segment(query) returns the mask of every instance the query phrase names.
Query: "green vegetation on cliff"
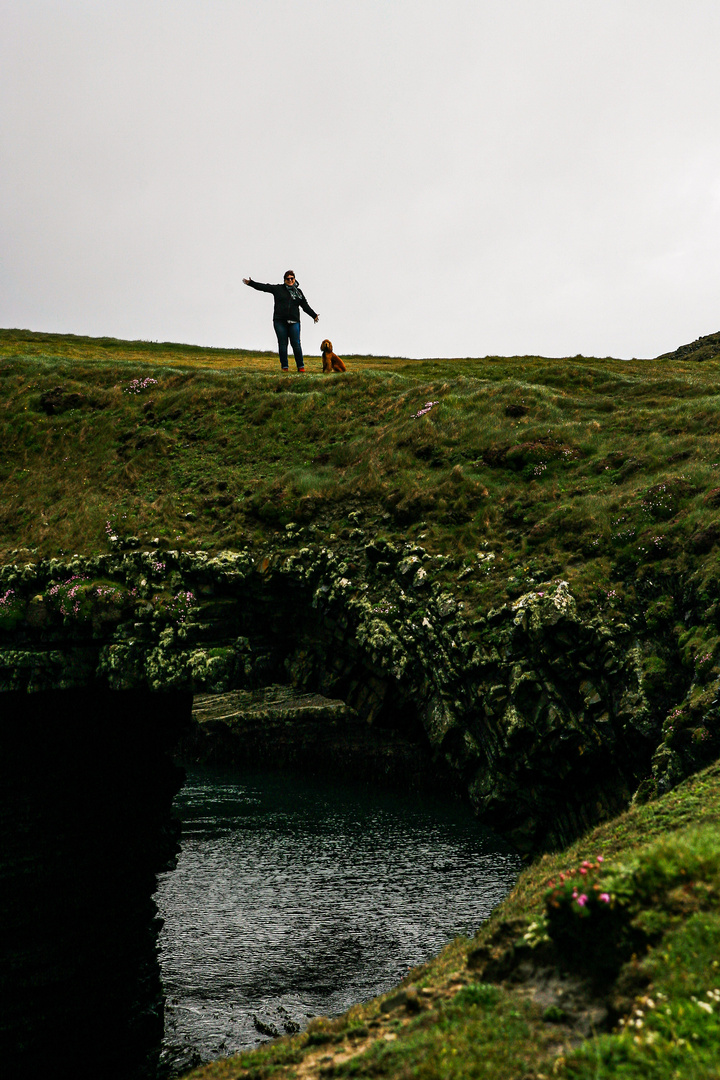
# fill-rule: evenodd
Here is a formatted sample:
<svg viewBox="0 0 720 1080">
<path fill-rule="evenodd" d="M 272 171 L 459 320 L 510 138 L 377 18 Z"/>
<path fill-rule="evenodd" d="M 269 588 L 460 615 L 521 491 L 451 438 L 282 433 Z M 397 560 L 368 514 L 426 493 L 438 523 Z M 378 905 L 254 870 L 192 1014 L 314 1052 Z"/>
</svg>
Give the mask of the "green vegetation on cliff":
<svg viewBox="0 0 720 1080">
<path fill-rule="evenodd" d="M 2 379 L 0 560 L 22 546 L 42 554 L 101 552 L 133 535 L 143 547 L 156 537 L 162 546 L 216 549 L 275 538 L 290 521 L 317 527 L 324 538 L 349 526 L 348 515 L 360 506 L 387 534 L 426 531 L 428 546 L 466 559 L 464 590 L 480 604 L 519 594 L 540 578 L 562 574 L 581 597 L 612 607 L 633 598 L 637 584 L 700 571 L 720 536 L 720 439 L 718 362 L 511 358 L 452 361 L 350 358 L 347 377 L 320 377 L 319 361 L 309 359 L 307 376 L 280 377 L 271 354 L 0 331 L 0 375 Z M 670 626 L 679 616 L 671 589 L 651 617 Z M 477 550 L 495 555 L 478 568 Z M 415 415 L 429 402 L 438 402 L 420 418 Z"/>
<path fill-rule="evenodd" d="M 720 537 L 720 369 L 714 335 L 653 361 L 574 358 L 495 357 L 449 361 L 348 357 L 348 375 L 323 377 L 318 359 L 308 358 L 308 375 L 279 376 L 273 354 L 1 331 L 0 490 L 0 562 L 141 548 L 267 551 L 325 544 L 346 561 L 358 551 L 358 515 L 362 515 L 363 538 L 422 544 L 402 573 L 419 598 L 428 559 L 436 559 L 432 578 L 462 599 L 467 623 L 552 582 L 566 581 L 582 616 L 631 625 L 642 692 L 655 723 L 663 728 L 664 761 L 655 760 L 667 786 L 720 754 L 720 579 L 717 556 Z"/>
<path fill-rule="evenodd" d="M 101 638 L 110 607 L 134 629 L 104 646 L 119 679 L 144 625 L 162 686 L 173 660 L 181 678 L 193 663 L 222 667 L 221 646 L 197 647 L 213 624 L 175 610 L 193 577 L 208 589 L 206 559 L 222 579 L 240 559 L 247 580 L 314 582 L 319 619 L 332 616 L 380 687 L 416 672 L 430 742 L 467 782 L 482 812 L 519 805 L 523 782 L 532 804 L 543 775 L 580 814 L 571 835 L 626 804 L 642 775 L 633 808 L 563 853 L 537 862 L 473 943 L 457 942 L 383 1005 L 373 1003 L 228 1065 L 208 1066 L 202 1076 L 327 1075 L 409 1077 L 712 1077 L 719 1049 L 720 869 L 715 849 L 720 787 L 719 768 L 680 782 L 720 755 L 720 430 L 717 334 L 654 360 L 498 358 L 446 361 L 348 357 L 348 375 L 324 378 L 312 357 L 305 376 L 279 376 L 273 354 L 3 331 L 0 335 L 0 562 L 4 562 L 0 630 L 32 643 L 81 622 Z M 333 678 L 305 642 L 286 670 L 294 680 Z M 172 593 L 150 573 L 173 566 Z"/>
</svg>

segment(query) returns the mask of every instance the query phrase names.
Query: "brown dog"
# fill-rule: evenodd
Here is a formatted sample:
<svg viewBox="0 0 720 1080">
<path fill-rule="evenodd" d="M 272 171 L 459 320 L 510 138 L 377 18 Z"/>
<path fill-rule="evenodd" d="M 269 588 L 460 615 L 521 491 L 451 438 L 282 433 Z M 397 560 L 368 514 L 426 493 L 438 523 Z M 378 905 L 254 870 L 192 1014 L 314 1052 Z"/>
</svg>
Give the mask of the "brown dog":
<svg viewBox="0 0 720 1080">
<path fill-rule="evenodd" d="M 346 372 L 346 367 L 342 360 L 334 353 L 332 344 L 328 339 L 324 339 L 320 346 L 322 354 L 323 369 L 323 373 L 340 372 Z"/>
</svg>

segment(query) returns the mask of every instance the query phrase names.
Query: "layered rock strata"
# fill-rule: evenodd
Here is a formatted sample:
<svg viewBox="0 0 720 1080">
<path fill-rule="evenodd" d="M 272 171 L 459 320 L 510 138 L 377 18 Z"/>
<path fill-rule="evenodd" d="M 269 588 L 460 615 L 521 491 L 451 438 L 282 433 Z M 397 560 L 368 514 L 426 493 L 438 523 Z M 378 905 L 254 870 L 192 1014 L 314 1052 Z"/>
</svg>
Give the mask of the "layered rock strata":
<svg viewBox="0 0 720 1080">
<path fill-rule="evenodd" d="M 393 729 L 369 724 L 342 700 L 329 698 L 319 694 L 299 692 L 289 685 L 272 685 L 261 689 L 195 695 L 193 706 L 193 726 L 179 748 L 179 754 L 184 763 L 195 762 L 296 769 L 306 775 L 318 774 L 414 790 L 454 790 L 452 774 L 444 761 L 437 760 L 426 740 L 415 740 Z"/>
</svg>

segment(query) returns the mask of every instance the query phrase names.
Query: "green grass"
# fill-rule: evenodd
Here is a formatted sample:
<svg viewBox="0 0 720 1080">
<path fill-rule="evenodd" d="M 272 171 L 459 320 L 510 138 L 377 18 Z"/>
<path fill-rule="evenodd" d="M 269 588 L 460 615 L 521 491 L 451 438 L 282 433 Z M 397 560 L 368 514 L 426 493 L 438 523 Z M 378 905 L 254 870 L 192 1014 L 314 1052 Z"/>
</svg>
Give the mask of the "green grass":
<svg viewBox="0 0 720 1080">
<path fill-rule="evenodd" d="M 580 599 L 607 609 L 666 597 L 653 616 L 671 632 L 679 616 L 671 601 L 678 576 L 701 587 L 716 582 L 714 550 L 720 535 L 720 386 L 718 362 L 505 358 L 456 361 L 350 358 L 347 377 L 321 377 L 318 360 L 308 358 L 308 375 L 280 377 L 272 354 L 1 331 L 0 491 L 0 559 L 23 547 L 40 555 L 107 550 L 109 534 L 172 546 L 213 549 L 274 541 L 292 520 L 324 536 L 348 530 L 351 511 L 361 510 L 365 526 L 389 536 L 423 534 L 426 548 L 451 554 L 469 571 L 462 588 L 480 609 L 526 590 L 536 580 L 563 575 Z M 57 386 L 80 395 L 78 407 L 50 416 L 41 409 L 41 394 Z M 473 559 L 478 549 L 496 554 L 479 574 Z M 132 379 L 158 379 L 139 393 L 127 392 Z M 412 417 L 428 401 L 439 402 L 424 417 Z"/>
</svg>

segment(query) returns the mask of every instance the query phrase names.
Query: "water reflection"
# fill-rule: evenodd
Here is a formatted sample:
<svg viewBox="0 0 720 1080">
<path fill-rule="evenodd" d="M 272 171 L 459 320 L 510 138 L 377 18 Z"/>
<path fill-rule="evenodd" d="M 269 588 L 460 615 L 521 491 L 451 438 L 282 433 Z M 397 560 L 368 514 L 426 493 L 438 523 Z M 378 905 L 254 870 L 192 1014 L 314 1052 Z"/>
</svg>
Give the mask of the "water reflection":
<svg viewBox="0 0 720 1080">
<path fill-rule="evenodd" d="M 496 837 L 479 828 L 467 811 L 423 797 L 402 796 L 272 774 L 233 775 L 194 771 L 175 802 L 183 823 L 183 846 L 176 871 L 162 876 L 156 900 L 165 923 L 160 939 L 160 959 L 167 996 L 165 1059 L 173 1071 L 257 1044 L 270 1036 L 301 1029 L 313 1015 L 338 1013 L 393 986 L 414 966 L 429 958 L 456 934 L 471 934 L 515 882 L 520 860 Z"/>
</svg>

